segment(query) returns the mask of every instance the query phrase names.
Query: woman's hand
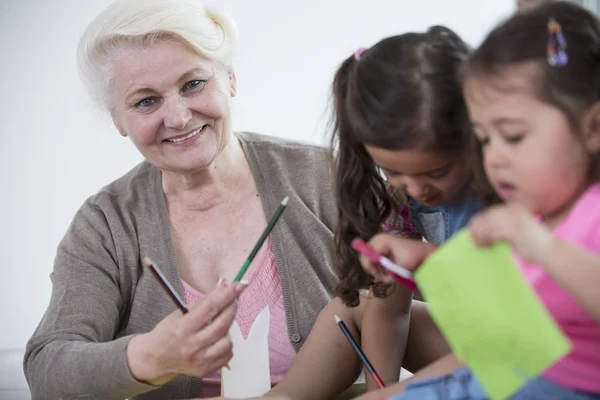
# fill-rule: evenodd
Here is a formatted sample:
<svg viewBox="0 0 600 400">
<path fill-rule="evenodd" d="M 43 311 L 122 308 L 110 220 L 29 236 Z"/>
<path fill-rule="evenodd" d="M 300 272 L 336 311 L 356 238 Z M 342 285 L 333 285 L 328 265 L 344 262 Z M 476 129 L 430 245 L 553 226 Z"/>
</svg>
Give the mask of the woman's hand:
<svg viewBox="0 0 600 400">
<path fill-rule="evenodd" d="M 184 314 L 178 310 L 167 316 L 150 332 L 136 336 L 130 340 L 127 350 L 127 354 L 130 370 L 136 379 L 157 386 L 162 385 L 180 374 L 192 376 L 208 376 L 227 364 L 232 357 L 232 343 L 228 336 L 228 331 L 234 320 L 237 308 L 237 299 L 245 288 L 245 284 L 235 283 L 228 286 L 218 288 L 204 298 L 190 305 L 188 313 Z"/>
<path fill-rule="evenodd" d="M 413 271 L 436 249 L 435 245 L 420 240 L 410 239 L 395 236 L 388 234 L 378 234 L 369 241 L 369 245 L 377 252 L 387 257 L 400 266 L 408 270 Z M 364 269 L 375 278 L 376 281 L 391 284 L 397 282 L 393 274 L 364 256 L 360 255 L 360 261 Z"/>
<path fill-rule="evenodd" d="M 527 263 L 544 264 L 544 259 L 548 254 L 553 241 L 552 232 L 535 219 L 523 206 L 515 204 L 509 204 L 491 207 L 472 218 L 468 228 L 477 247 L 487 247 L 498 241 L 508 242 L 512 247 Z"/>
</svg>

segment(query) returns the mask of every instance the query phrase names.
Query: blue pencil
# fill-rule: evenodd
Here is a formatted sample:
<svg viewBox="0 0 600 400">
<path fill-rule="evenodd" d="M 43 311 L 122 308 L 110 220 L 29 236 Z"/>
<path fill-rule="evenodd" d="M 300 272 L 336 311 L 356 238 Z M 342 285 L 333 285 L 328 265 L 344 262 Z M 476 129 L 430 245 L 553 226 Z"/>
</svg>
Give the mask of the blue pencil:
<svg viewBox="0 0 600 400">
<path fill-rule="evenodd" d="M 338 315 L 334 315 L 336 322 L 362 361 L 368 371 L 376 382 L 379 387 L 384 389 L 385 385 L 368 359 L 358 344 L 353 337 L 345 324 Z"/>
</svg>

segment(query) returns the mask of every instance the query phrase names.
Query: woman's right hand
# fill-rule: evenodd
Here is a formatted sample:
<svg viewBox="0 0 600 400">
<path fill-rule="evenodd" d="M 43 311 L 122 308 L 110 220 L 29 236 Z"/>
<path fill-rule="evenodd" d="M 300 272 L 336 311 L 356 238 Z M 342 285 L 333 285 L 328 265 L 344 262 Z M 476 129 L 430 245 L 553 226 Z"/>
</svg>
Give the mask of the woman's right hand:
<svg viewBox="0 0 600 400">
<path fill-rule="evenodd" d="M 238 282 L 224 287 L 219 287 L 204 298 L 189 305 L 189 312 L 185 314 L 178 310 L 165 317 L 152 331 L 132 337 L 127 348 L 127 355 L 130 371 L 137 380 L 157 386 L 161 386 L 180 374 L 192 376 L 208 376 L 226 365 L 232 357 L 232 343 L 228 336 L 228 331 L 234 320 L 237 308 L 237 299 L 246 286 Z"/>
<path fill-rule="evenodd" d="M 369 242 L 370 247 L 378 253 L 383 255 L 405 269 L 412 271 L 416 270 L 421 263 L 436 249 L 436 246 L 430 243 L 419 240 L 405 238 L 387 234 L 377 234 Z M 360 261 L 363 267 L 368 273 L 374 277 L 376 281 L 391 284 L 397 282 L 393 274 L 376 263 L 364 256 L 360 256 Z"/>
</svg>

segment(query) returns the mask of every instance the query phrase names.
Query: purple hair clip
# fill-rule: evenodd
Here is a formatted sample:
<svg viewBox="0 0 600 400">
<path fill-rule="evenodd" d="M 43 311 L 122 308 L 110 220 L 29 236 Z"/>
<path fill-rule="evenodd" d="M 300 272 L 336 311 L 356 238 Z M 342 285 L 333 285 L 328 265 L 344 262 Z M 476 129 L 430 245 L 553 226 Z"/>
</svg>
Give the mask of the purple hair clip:
<svg viewBox="0 0 600 400">
<path fill-rule="evenodd" d="M 368 49 L 364 47 L 361 47 L 354 53 L 354 57 L 356 61 L 359 61 L 362 55 L 362 54 Z"/>
<path fill-rule="evenodd" d="M 566 51 L 567 47 L 567 43 L 562 31 L 561 25 L 555 20 L 557 19 L 551 17 L 548 22 L 547 27 L 548 31 L 547 54 L 547 60 L 550 66 L 557 67 L 561 67 L 567 65 L 568 61 L 568 56 Z"/>
</svg>

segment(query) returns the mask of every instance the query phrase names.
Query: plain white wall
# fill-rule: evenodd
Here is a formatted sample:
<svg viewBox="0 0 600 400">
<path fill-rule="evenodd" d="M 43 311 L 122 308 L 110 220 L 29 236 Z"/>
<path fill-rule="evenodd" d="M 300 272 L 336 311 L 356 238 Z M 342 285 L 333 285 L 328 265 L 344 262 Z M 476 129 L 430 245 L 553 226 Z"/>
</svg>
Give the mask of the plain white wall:
<svg viewBox="0 0 600 400">
<path fill-rule="evenodd" d="M 108 118 L 89 105 L 76 75 L 75 51 L 78 38 L 87 24 L 110 0 L 81 1 L 61 0 L 0 0 L 0 89 L 0 184 L 0 320 L 4 328 L 0 332 L 0 347 L 23 347 L 43 314 L 50 296 L 51 284 L 49 279 L 56 248 L 76 210 L 87 197 L 137 164 L 142 159 L 131 143 L 119 136 Z M 477 45 L 493 24 L 513 11 L 515 0 L 302 0 L 221 0 L 237 21 L 240 35 L 236 60 L 239 94 L 235 101 L 234 128 L 324 144 L 330 84 L 335 70 L 341 61 L 361 46 L 368 46 L 387 36 L 413 30 L 423 30 L 434 24 L 444 24 L 455 30 L 471 44 Z"/>
</svg>

